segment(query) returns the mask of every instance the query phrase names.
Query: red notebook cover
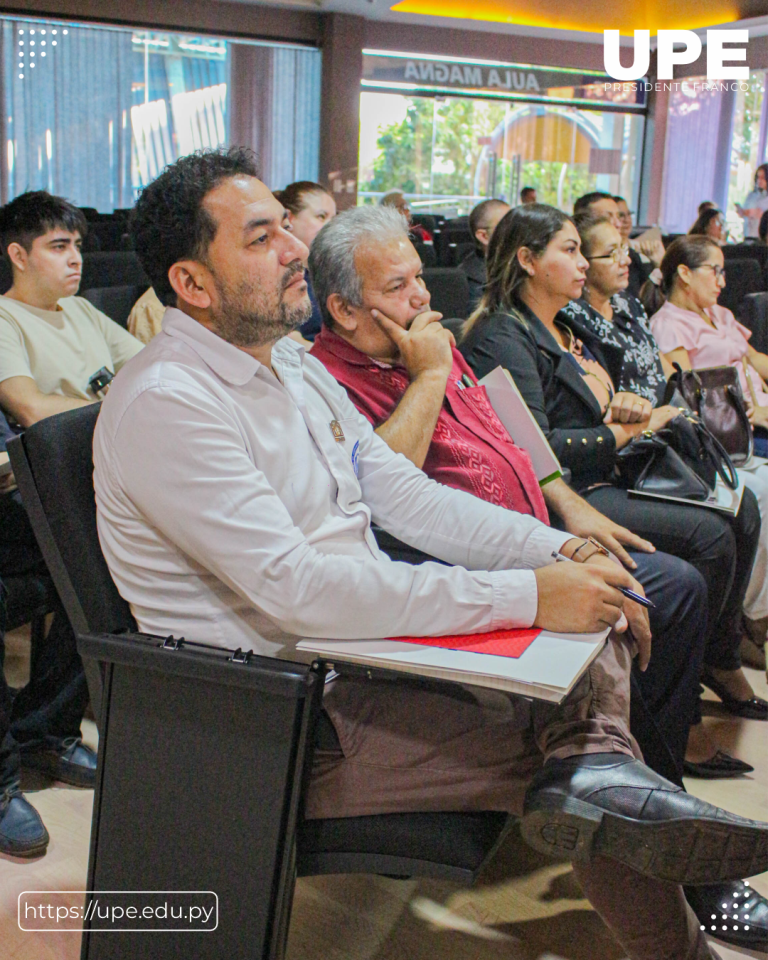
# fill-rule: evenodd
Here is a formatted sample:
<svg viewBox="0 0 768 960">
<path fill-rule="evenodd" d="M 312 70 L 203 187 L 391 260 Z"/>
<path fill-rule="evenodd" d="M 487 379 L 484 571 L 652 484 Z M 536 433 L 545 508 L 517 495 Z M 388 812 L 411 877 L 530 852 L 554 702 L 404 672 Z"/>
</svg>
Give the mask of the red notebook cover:
<svg viewBox="0 0 768 960">
<path fill-rule="evenodd" d="M 397 637 L 389 639 L 408 643 L 514 658 L 519 658 L 537 637 L 541 633 L 541 629 L 517 629 L 513 630 L 500 630 L 481 634 L 432 637 Z"/>
</svg>

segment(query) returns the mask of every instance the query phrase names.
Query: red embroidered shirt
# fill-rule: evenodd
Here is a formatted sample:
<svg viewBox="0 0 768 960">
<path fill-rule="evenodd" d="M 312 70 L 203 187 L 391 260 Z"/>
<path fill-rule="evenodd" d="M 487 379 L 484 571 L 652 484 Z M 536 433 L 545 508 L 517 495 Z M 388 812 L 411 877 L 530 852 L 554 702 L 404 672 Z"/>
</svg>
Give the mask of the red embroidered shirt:
<svg viewBox="0 0 768 960">
<path fill-rule="evenodd" d="M 474 375 L 457 349 L 453 349 L 453 370 L 446 386 L 446 393 L 423 469 L 430 478 L 516 512 L 532 515 L 548 524 L 547 509 L 528 453 L 516 446 L 496 415 L 482 386 L 460 388 L 458 384 L 466 374 L 476 384 Z M 409 377 L 405 367 L 388 365 L 370 358 L 323 325 L 309 353 L 320 360 L 345 389 L 358 410 L 377 428 L 391 416 L 409 385 Z"/>
</svg>

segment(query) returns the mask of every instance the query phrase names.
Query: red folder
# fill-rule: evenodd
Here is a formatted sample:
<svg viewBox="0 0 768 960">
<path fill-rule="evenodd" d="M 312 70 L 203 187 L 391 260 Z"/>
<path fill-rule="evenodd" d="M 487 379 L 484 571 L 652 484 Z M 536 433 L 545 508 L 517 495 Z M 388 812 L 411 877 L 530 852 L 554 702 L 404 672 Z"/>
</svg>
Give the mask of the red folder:
<svg viewBox="0 0 768 960">
<path fill-rule="evenodd" d="M 480 634 L 431 637 L 403 637 L 389 638 L 396 641 L 428 646 L 514 658 L 519 658 L 537 637 L 541 633 L 541 629 L 515 629 L 513 630 L 501 630 Z"/>
</svg>

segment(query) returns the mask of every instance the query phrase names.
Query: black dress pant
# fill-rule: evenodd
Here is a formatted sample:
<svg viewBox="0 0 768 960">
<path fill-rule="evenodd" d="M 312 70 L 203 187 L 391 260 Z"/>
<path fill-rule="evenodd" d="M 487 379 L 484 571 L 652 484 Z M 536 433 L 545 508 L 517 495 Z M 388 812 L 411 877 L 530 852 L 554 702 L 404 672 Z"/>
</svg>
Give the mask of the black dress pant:
<svg viewBox="0 0 768 960">
<path fill-rule="evenodd" d="M 699 683 L 704 657 L 707 628 L 707 587 L 701 575 L 691 564 L 658 550 L 655 554 L 631 553 L 638 566 L 634 574 L 655 606 L 649 613 L 652 636 L 651 659 L 645 672 L 640 672 L 636 660 L 633 669 L 630 722 L 631 730 L 641 747 L 646 763 L 658 773 L 682 786 L 683 764 L 690 726 L 701 719 Z"/>
<path fill-rule="evenodd" d="M 687 561 L 701 573 L 707 585 L 708 628 L 704 662 L 710 667 L 734 671 L 741 666 L 739 651 L 742 608 L 751 573 L 761 528 L 759 509 L 753 492 L 746 488 L 738 517 L 730 517 L 721 512 L 706 508 L 640 498 L 630 498 L 626 490 L 606 485 L 581 492 L 591 505 L 610 518 L 650 541 L 660 550 Z"/>
<path fill-rule="evenodd" d="M 82 662 L 77 652 L 75 635 L 60 603 L 56 602 L 52 624 L 45 637 L 32 645 L 29 683 L 12 700 L 3 670 L 5 647 L 6 614 L 5 589 L 0 580 L 0 791 L 18 782 L 21 750 L 46 743 L 55 744 L 68 737 L 79 736 L 82 717 L 88 701 L 88 693 Z M 0 496 L 0 577 L 27 573 L 48 576 L 19 494 L 15 492 Z"/>
</svg>

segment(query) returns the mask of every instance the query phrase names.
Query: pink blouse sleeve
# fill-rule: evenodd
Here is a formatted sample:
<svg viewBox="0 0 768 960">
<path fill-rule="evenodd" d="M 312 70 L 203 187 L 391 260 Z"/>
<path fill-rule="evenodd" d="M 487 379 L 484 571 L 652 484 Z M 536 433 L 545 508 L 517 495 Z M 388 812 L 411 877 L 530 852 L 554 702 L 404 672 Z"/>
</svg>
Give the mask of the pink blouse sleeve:
<svg viewBox="0 0 768 960">
<path fill-rule="evenodd" d="M 686 318 L 670 315 L 663 306 L 650 320 L 652 331 L 662 353 L 669 353 L 678 348 L 683 348 L 690 351 L 696 348 L 698 341 L 698 331 L 695 324 L 690 323 Z"/>
</svg>

